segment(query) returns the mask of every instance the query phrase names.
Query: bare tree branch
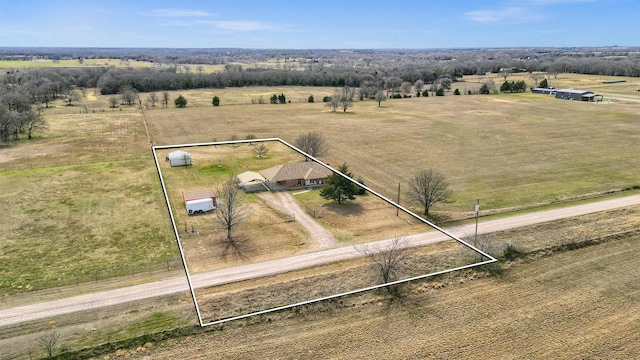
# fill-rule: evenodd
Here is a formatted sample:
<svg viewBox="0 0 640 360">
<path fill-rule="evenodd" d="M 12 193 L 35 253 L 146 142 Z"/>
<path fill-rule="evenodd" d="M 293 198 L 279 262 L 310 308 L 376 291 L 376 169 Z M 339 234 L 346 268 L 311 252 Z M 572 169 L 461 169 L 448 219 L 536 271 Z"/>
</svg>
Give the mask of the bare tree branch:
<svg viewBox="0 0 640 360">
<path fill-rule="evenodd" d="M 387 248 L 372 247 L 365 245 L 357 248 L 359 251 L 371 259 L 371 267 L 372 271 L 376 277 L 379 284 L 384 284 L 400 280 L 401 274 L 405 267 L 405 263 L 408 253 L 405 242 L 402 237 L 396 237 Z M 396 297 L 400 297 L 399 288 L 396 284 L 396 286 L 385 286 L 388 293 Z"/>
</svg>

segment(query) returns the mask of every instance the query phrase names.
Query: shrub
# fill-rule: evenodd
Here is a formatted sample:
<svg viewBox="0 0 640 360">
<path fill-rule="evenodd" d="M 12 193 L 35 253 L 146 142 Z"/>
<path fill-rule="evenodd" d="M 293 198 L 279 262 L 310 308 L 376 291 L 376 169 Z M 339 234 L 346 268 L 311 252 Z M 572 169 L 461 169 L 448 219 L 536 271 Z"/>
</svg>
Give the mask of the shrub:
<svg viewBox="0 0 640 360">
<path fill-rule="evenodd" d="M 308 98 L 308 103 L 314 103 L 314 99 L 313 95 L 310 95 Z"/>
<path fill-rule="evenodd" d="M 490 90 L 488 85 L 487 84 L 483 84 L 480 89 L 479 92 L 481 94 L 490 94 Z"/>
<path fill-rule="evenodd" d="M 435 95 L 438 96 L 444 96 L 444 88 L 440 87 L 442 88 L 440 88 L 437 90 Z"/>
<path fill-rule="evenodd" d="M 426 89 L 422 92 L 422 96 L 424 97 L 428 97 L 429 95 L 428 89 L 427 91 Z"/>
<path fill-rule="evenodd" d="M 454 95 L 461 95 L 460 91 L 458 91 L 460 90 L 456 88 L 454 92 Z"/>
<path fill-rule="evenodd" d="M 542 88 L 547 88 L 549 87 L 547 79 L 544 79 L 540 82 L 539 87 Z"/>
<path fill-rule="evenodd" d="M 187 99 L 181 95 L 179 95 L 179 97 L 174 100 L 174 103 L 176 107 L 181 108 L 185 108 L 187 105 Z"/>
<path fill-rule="evenodd" d="M 213 107 L 214 106 L 219 106 L 220 102 L 220 100 L 218 96 L 214 96 L 212 100 Z"/>
<path fill-rule="evenodd" d="M 331 99 L 331 96 L 324 96 L 322 100 L 322 101 L 326 103 L 331 101 L 332 97 Z"/>
</svg>

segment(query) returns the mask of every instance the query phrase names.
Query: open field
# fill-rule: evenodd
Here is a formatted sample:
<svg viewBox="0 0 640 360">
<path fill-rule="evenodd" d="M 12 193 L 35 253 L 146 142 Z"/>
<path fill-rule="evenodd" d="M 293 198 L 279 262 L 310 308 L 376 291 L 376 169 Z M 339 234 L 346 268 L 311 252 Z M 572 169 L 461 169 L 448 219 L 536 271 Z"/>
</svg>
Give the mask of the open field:
<svg viewBox="0 0 640 360">
<path fill-rule="evenodd" d="M 127 111 L 112 111 L 80 113 L 81 107 L 65 107 L 56 102 L 56 107 L 44 111 L 51 128 L 33 141 L 14 145 L 0 150 L 0 168 L 11 169 L 0 172 L 0 207 L 12 210 L 3 213 L 1 223 L 0 262 L 6 265 L 0 269 L 0 292 L 6 297 L 9 293 L 29 291 L 47 286 L 59 286 L 136 273 L 150 267 L 157 267 L 179 256 L 168 224 L 161 190 L 157 187 L 157 179 L 141 114 Z"/>
<path fill-rule="evenodd" d="M 413 171 L 432 166 L 446 174 L 456 194 L 453 202 L 433 209 L 444 219 L 468 218 L 478 197 L 484 213 L 498 213 L 639 186 L 640 114 L 637 103 L 617 100 L 603 104 L 562 101 L 539 95 L 452 96 L 387 100 L 379 107 L 372 101 L 354 103 L 347 113 L 332 113 L 320 100 L 334 88 L 224 88 L 181 92 L 190 101 L 187 109 L 145 109 L 144 114 L 135 107 L 108 110 L 107 96 L 88 94 L 77 107 L 65 107 L 61 101 L 42 111 L 51 128 L 31 141 L 0 148 L 0 208 L 12 210 L 0 219 L 0 263 L 0 292 L 6 306 L 33 293 L 38 283 L 75 285 L 79 275 L 93 281 L 93 274 L 131 275 L 138 268 L 164 264 L 178 255 L 154 167 L 144 123 L 145 116 L 155 145 L 225 140 L 236 136 L 279 137 L 291 142 L 298 134 L 317 130 L 327 138 L 331 151 L 321 159 L 336 167 L 345 161 L 358 179 L 393 199 L 399 182 L 403 183 L 401 203 L 407 205 L 406 182 Z M 379 355 L 390 349 L 403 349 L 397 357 L 449 356 L 469 357 L 484 349 L 496 351 L 492 338 L 519 353 L 547 357 L 579 356 L 614 357 L 616 348 L 624 358 L 638 350 L 637 288 L 637 234 L 630 239 L 587 248 L 522 265 L 507 276 L 449 288 L 440 293 L 414 291 L 409 298 L 418 305 L 410 308 L 378 306 L 377 294 L 365 294 L 367 300 L 349 309 L 337 309 L 330 316 L 308 312 L 301 319 L 287 312 L 274 323 L 247 326 L 245 321 L 213 336 L 190 339 L 175 346 L 206 350 L 204 342 L 229 349 L 228 358 L 251 354 L 251 346 L 277 356 L 278 347 L 287 347 L 292 357 L 319 356 L 341 356 L 331 350 L 343 346 L 348 353 Z M 68 341 L 69 350 L 184 325 L 193 318 L 189 297 L 173 297 L 169 307 L 156 302 L 63 317 L 55 320 Z M 502 235 L 530 251 L 537 248 L 531 242 L 561 243 L 637 228 L 637 208 L 563 224 L 551 232 L 547 226 Z M 393 211 L 371 205 L 374 211 L 391 214 L 371 218 L 371 212 L 352 211 L 346 220 L 342 211 L 370 206 L 368 196 L 340 210 L 322 202 L 312 193 L 299 196 L 301 203 L 325 211 L 320 222 L 331 228 L 341 241 L 362 241 L 395 229 Z M 599 78 L 561 74 L 552 86 L 581 88 L 636 100 L 637 78 L 621 84 L 601 84 Z M 245 230 L 250 237 L 264 234 L 292 252 L 298 251 L 305 232 L 289 222 Z M 2 353 L 17 354 L 34 343 L 33 337 L 49 325 L 39 322 L 2 331 Z M 190 238 L 195 249 L 206 250 L 190 255 L 204 263 L 216 255 L 211 250 L 212 239 Z M 284 93 L 292 103 L 281 105 L 251 105 L 251 99 Z M 249 196 L 249 201 L 270 223 L 278 223 L 280 216 Z M 203 165 L 192 180 L 194 185 L 217 172 L 217 166 Z M 206 229 L 205 216 L 184 221 L 179 227 Z M 565 343 L 542 333 L 546 327 L 556 334 L 567 334 Z M 234 334 L 246 340 L 247 347 L 231 347 Z M 454 83 L 452 88 L 474 88 L 479 82 Z M 468 335 L 489 328 L 487 339 Z M 221 107 L 210 106 L 212 95 L 221 97 Z M 592 338 L 607 331 L 617 336 Z M 309 95 L 315 96 L 316 104 L 305 103 Z M 85 291 L 81 281 L 73 293 Z M 353 225 L 366 222 L 368 231 Z M 269 256 L 265 247 L 256 256 Z M 353 332 L 343 324 L 353 322 Z M 438 334 L 426 339 L 421 333 Z M 492 352 L 498 357 L 512 353 Z M 407 322 L 416 326 L 403 329 Z M 470 314 L 464 310 L 473 303 Z M 7 342 L 13 350 L 5 352 Z"/>
<path fill-rule="evenodd" d="M 30 61 L 8 60 L 0 60 L 0 70 L 20 69 L 31 68 L 64 68 L 103 67 L 134 68 L 156 67 L 161 66 L 168 66 L 146 61 L 142 61 L 132 60 L 124 61 L 117 59 L 84 59 L 82 63 L 77 60 L 57 60 L 59 61 L 49 60 L 37 59 Z M 224 65 L 196 64 L 189 64 L 190 71 L 197 72 L 199 67 L 206 73 L 220 72 L 224 69 Z"/>
<path fill-rule="evenodd" d="M 347 113 L 332 113 L 322 102 L 306 103 L 309 94 L 319 99 L 334 92 L 332 88 L 286 87 L 280 88 L 259 87 L 206 90 L 183 92 L 189 101 L 189 108 L 148 109 L 144 111 L 155 144 L 171 144 L 230 139 L 233 134 L 243 138 L 250 134 L 260 137 L 278 136 L 290 141 L 305 131 L 319 131 L 327 138 L 331 151 L 321 159 L 336 166 L 346 161 L 356 178 L 362 177 L 368 185 L 393 199 L 399 182 L 404 183 L 401 204 L 407 205 L 406 180 L 417 168 L 434 167 L 446 174 L 455 190 L 454 202 L 434 208 L 442 218 L 457 219 L 471 217 L 475 199 L 480 198 L 483 213 L 500 212 L 637 186 L 640 161 L 636 155 L 640 142 L 640 116 L 634 103 L 597 104 L 562 101 L 539 95 L 523 94 L 488 96 L 452 96 L 387 100 L 379 107 L 372 101 L 354 103 Z M 66 107 L 61 100 L 43 112 L 51 128 L 34 140 L 0 149 L 0 170 L 0 180 L 4 190 L 1 201 L 15 210 L 2 220 L 1 229 L 41 229 L 39 239 L 25 245 L 23 232 L 15 231 L 3 241 L 1 257 L 21 264 L 13 270 L 5 268 L 3 285 L 17 292 L 34 286 L 34 279 L 51 282 L 63 274 L 69 283 L 77 281 L 75 275 L 86 271 L 82 261 L 75 261 L 72 245 L 51 253 L 46 238 L 62 244 L 73 238 L 91 239 L 83 245 L 105 255 L 91 258 L 91 268 L 106 269 L 153 263 L 162 265 L 167 259 L 177 256 L 154 171 L 142 115 L 136 106 L 108 109 L 107 97 L 88 93 L 78 106 Z M 353 229 L 354 224 L 367 223 L 371 229 L 392 231 L 394 217 L 351 216 L 346 220 L 339 211 L 326 214 L 322 221 L 331 226 L 337 238 L 345 240 L 369 239 L 377 230 Z M 291 104 L 247 105 L 255 96 L 285 93 Z M 143 239 L 150 242 L 146 250 L 138 246 L 136 256 L 124 245 Z M 60 267 L 20 262 L 24 258 L 43 259 Z M 301 195 L 301 201 L 313 210 L 323 203 Z M 586 82 L 590 77 L 561 74 L 558 78 Z M 214 93 L 221 97 L 221 107 L 210 106 L 210 100 Z M 471 78 L 470 83 L 455 83 L 454 87 L 475 86 Z M 124 201 L 108 200 L 100 190 Z M 300 239 L 297 234 L 290 240 L 292 245 Z M 23 199 L 37 198 L 37 204 Z M 141 234 L 164 234 L 151 237 Z M 31 224 L 41 218 L 41 224 Z"/>
<path fill-rule="evenodd" d="M 190 297 L 186 294 L 53 318 L 61 334 L 60 347 L 73 350 L 108 342 L 113 344 L 106 353 L 112 356 L 167 358 L 181 354 L 196 358 L 196 352 L 215 358 L 241 358 L 260 352 L 260 357 L 296 358 L 307 357 L 343 357 L 358 358 L 393 354 L 401 358 L 450 356 L 472 358 L 483 352 L 498 357 L 530 357 L 532 353 L 540 357 L 569 358 L 590 356 L 596 358 L 631 358 L 637 350 L 639 292 L 635 281 L 638 276 L 637 248 L 640 206 L 600 213 L 495 234 L 499 242 L 515 242 L 535 254 L 526 259 L 505 264 L 507 271 L 501 276 L 485 278 L 483 272 L 468 272 L 412 284 L 406 289 L 404 302 L 390 302 L 377 291 L 335 301 L 231 323 L 204 331 L 189 327 L 195 322 Z M 11 358 L 28 358 L 28 349 L 34 355 L 42 352 L 35 344 L 35 338 L 51 326 L 47 320 L 0 329 L 0 346 L 3 356 Z M 620 229 L 629 233 L 611 237 L 603 243 L 572 251 L 542 250 L 570 244 L 566 240 L 574 238 L 578 247 L 584 239 L 583 226 L 589 226 L 589 240 L 596 240 Z M 165 338 L 160 334 L 117 345 L 120 340 L 187 326 L 177 333 L 201 333 L 193 337 Z M 225 286 L 229 292 L 270 287 L 261 278 L 250 282 Z M 205 305 L 220 307 L 224 304 L 240 308 L 257 305 L 255 299 L 238 298 L 226 303 L 205 301 Z M 358 261 L 348 264 L 333 264 L 306 280 L 313 281 L 315 275 L 334 272 L 364 263 Z M 271 290 L 269 300 L 276 301 L 283 293 Z M 589 334 L 604 334 L 596 339 Z M 105 352 L 91 355 L 102 358 Z"/>
<path fill-rule="evenodd" d="M 427 283 L 416 287 L 404 301 L 389 303 L 374 298 L 364 303 L 354 304 L 347 300 L 318 312 L 301 310 L 300 314 L 284 318 L 265 318 L 253 324 L 237 324 L 178 340 L 165 341 L 147 348 L 120 352 L 126 358 L 147 358 L 170 359 L 178 356 L 235 359 L 254 357 L 285 358 L 485 358 L 634 358 L 640 351 L 640 291 L 636 279 L 640 276 L 636 249 L 640 242 L 640 236 L 559 254 L 518 265 L 503 276 L 469 281 L 463 278 L 449 282 L 445 279 L 439 284 Z"/>
<path fill-rule="evenodd" d="M 222 105 L 218 107 L 208 105 L 209 92 L 203 97 L 200 92 L 183 93 L 188 99 L 195 98 L 194 107 L 186 109 L 151 110 L 146 112 L 156 144 L 166 144 L 230 139 L 234 134 L 243 139 L 248 133 L 263 137 L 278 136 L 289 142 L 305 131 L 320 131 L 330 143 L 329 153 L 321 159 L 334 165 L 346 162 L 356 177 L 362 177 L 367 184 L 393 198 L 399 182 L 405 183 L 415 170 L 432 166 L 447 175 L 456 193 L 454 202 L 439 209 L 456 212 L 472 210 L 475 199 L 480 198 L 484 210 L 504 209 L 565 200 L 577 196 L 633 187 L 640 183 L 635 169 L 640 168 L 640 161 L 634 153 L 640 148 L 640 115 L 637 104 L 620 102 L 609 104 L 563 101 L 535 94 L 522 94 L 487 96 L 452 96 L 388 100 L 380 107 L 373 101 L 357 102 L 345 113 L 333 113 L 322 103 L 301 103 L 294 100 L 318 94 L 331 93 L 331 89 L 290 88 L 285 95 L 293 101 L 285 105 L 227 105 L 226 96 L 218 90 Z M 267 91 L 277 93 L 274 88 L 225 89 L 234 103 L 240 98 Z"/>
</svg>

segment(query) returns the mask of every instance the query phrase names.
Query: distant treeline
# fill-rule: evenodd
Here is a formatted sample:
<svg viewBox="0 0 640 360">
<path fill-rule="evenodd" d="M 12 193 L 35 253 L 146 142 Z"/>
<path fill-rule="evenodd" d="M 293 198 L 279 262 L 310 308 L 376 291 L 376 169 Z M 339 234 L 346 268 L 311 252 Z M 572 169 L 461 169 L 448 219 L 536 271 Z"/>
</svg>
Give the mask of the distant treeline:
<svg viewBox="0 0 640 360">
<path fill-rule="evenodd" d="M 99 88 L 102 94 L 116 94 L 129 87 L 141 92 L 251 86 L 344 86 L 359 87 L 364 83 L 384 84 L 386 79 L 395 78 L 412 83 L 420 79 L 425 83 L 433 83 L 445 77 L 455 81 L 465 75 L 497 73 L 506 68 L 519 72 L 574 73 L 640 77 L 640 48 L 602 48 L 567 48 L 427 50 L 262 50 L 240 49 L 87 49 L 79 48 L 63 49 L 22 49 L 0 48 L 0 58 L 29 60 L 34 58 L 73 59 L 108 57 L 122 60 L 155 62 L 157 66 L 152 68 L 112 67 L 53 68 L 9 71 L 2 82 L 20 83 L 39 78 L 48 86 L 52 86 L 54 99 L 68 87 Z M 201 68 L 195 72 L 189 64 L 226 64 L 224 72 L 204 73 Z M 237 63 L 254 64 L 242 66 Z"/>
</svg>

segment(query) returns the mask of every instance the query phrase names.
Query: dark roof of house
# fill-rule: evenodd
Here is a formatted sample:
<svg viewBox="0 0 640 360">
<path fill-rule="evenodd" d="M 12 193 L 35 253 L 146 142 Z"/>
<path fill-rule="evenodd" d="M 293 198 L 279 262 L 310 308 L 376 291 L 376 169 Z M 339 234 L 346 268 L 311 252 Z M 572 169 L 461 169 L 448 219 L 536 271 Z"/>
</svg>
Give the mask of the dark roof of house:
<svg viewBox="0 0 640 360">
<path fill-rule="evenodd" d="M 316 179 L 325 178 L 331 175 L 332 171 L 317 163 L 312 161 L 279 165 L 271 168 L 260 171 L 260 172 L 268 181 L 273 182 L 302 179 Z"/>
</svg>

